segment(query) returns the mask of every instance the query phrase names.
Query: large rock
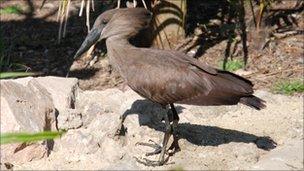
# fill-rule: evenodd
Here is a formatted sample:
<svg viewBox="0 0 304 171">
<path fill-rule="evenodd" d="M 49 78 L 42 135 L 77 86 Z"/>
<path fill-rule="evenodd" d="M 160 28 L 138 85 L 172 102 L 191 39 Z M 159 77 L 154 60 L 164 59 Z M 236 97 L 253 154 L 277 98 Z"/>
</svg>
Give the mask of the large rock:
<svg viewBox="0 0 304 171">
<path fill-rule="evenodd" d="M 55 108 L 60 112 L 66 109 L 73 108 L 75 108 L 75 99 L 78 92 L 78 82 L 77 78 L 66 78 L 50 76 L 46 76 L 48 77 L 39 77 L 34 79 L 45 88 L 51 95 Z"/>
<path fill-rule="evenodd" d="M 36 132 L 48 130 L 57 130 L 56 126 L 62 129 L 74 129 L 82 126 L 82 116 L 80 112 L 75 109 L 75 101 L 78 90 L 78 82 L 76 78 L 64 78 L 48 76 L 49 77 L 40 77 L 36 78 L 30 77 L 12 80 L 1 80 L 1 133 L 10 132 Z M 52 146 L 48 140 L 47 144 L 43 142 L 30 144 L 23 144 L 17 143 L 18 144 L 1 145 L 1 162 L 22 163 L 45 157 Z M 59 123 L 56 123 L 56 115 L 59 115 L 57 119 Z"/>
<path fill-rule="evenodd" d="M 34 79 L 28 78 L 15 81 L 13 80 L 1 81 L 1 133 L 12 132 L 36 132 L 48 130 L 55 130 L 56 126 L 55 120 L 55 108 L 50 93 Z M 46 144 L 39 143 L 35 143 L 31 145 L 18 143 L 16 144 L 1 145 L 1 162 L 10 161 L 17 163 L 21 163 L 32 160 L 40 158 L 46 156 L 48 149 Z"/>
<path fill-rule="evenodd" d="M 32 132 L 36 132 L 46 130 L 51 130 L 51 128 L 55 128 L 55 108 L 53 104 L 53 101 L 49 92 L 34 79 L 30 80 L 26 86 L 13 81 L 1 81 L 1 132 L 14 132 L 21 131 Z"/>
</svg>

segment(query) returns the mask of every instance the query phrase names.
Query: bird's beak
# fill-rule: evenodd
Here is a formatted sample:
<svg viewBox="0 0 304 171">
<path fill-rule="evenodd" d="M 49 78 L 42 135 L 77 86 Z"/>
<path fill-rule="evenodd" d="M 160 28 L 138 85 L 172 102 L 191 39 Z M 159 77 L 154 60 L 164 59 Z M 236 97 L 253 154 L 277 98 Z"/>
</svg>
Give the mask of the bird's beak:
<svg viewBox="0 0 304 171">
<path fill-rule="evenodd" d="M 102 30 L 104 29 L 102 28 L 93 28 L 89 33 L 85 39 L 81 46 L 78 50 L 74 56 L 74 59 L 76 59 L 83 55 L 86 51 L 88 51 L 90 47 L 98 42 L 100 38 Z"/>
</svg>

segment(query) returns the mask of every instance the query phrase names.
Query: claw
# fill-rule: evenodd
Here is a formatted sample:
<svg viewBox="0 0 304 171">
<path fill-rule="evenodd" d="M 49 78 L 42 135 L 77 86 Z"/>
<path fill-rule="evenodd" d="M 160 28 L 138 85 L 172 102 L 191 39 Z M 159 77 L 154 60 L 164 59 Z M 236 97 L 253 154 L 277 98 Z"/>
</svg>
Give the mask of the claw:
<svg viewBox="0 0 304 171">
<path fill-rule="evenodd" d="M 139 145 L 151 147 L 151 148 L 156 149 L 152 152 L 150 152 L 145 154 L 146 156 L 150 156 L 158 154 L 162 151 L 162 146 L 157 143 L 154 141 L 150 139 L 149 142 L 153 142 L 151 143 L 138 142 L 134 145 Z"/>
<path fill-rule="evenodd" d="M 124 136 L 126 132 L 126 127 L 125 129 L 124 125 L 122 125 L 118 127 L 115 132 L 115 136 Z"/>
<path fill-rule="evenodd" d="M 153 166 L 151 167 L 160 166 L 172 164 L 176 164 L 174 162 L 168 163 L 169 158 L 168 156 L 165 160 L 161 161 L 155 161 L 144 158 L 142 160 L 138 159 L 140 158 L 134 157 L 138 163 L 140 163 L 146 166 Z"/>
</svg>

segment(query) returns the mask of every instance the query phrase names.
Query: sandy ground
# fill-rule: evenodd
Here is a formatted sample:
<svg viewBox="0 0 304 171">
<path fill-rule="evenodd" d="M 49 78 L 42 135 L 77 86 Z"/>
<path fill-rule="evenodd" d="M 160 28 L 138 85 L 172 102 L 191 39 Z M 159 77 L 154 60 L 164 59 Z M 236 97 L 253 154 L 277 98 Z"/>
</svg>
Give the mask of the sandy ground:
<svg viewBox="0 0 304 171">
<path fill-rule="evenodd" d="M 208 170 L 229 169 L 233 170 L 244 169 L 281 169 L 298 170 L 303 169 L 303 98 L 271 94 L 265 91 L 257 91 L 256 95 L 267 101 L 267 108 L 260 111 L 255 110 L 243 105 L 232 106 L 204 107 L 185 105 L 176 105 L 180 118 L 178 129 L 181 151 L 169 157 L 168 165 L 157 167 L 148 167 L 135 161 L 135 157 L 140 159 L 145 158 L 145 153 L 153 150 L 151 148 L 136 145 L 137 142 L 147 142 L 151 139 L 160 143 L 163 136 L 164 124 L 161 120 L 162 116 L 166 112 L 157 105 L 143 99 L 130 89 L 124 92 L 117 89 L 109 89 L 104 91 L 84 91 L 79 93 L 76 103 L 76 109 L 82 110 L 82 119 L 86 120 L 81 128 L 69 130 L 61 139 L 57 139 L 49 157 L 19 165 L 15 165 L 13 169 L 41 169 L 45 170 L 54 169 L 75 169 L 79 170 L 88 169 L 145 169 L 152 170 L 183 169 L 188 170 L 201 169 Z M 126 134 L 118 139 L 112 136 L 117 125 L 119 116 L 124 112 L 129 113 L 125 123 L 127 130 Z M 158 160 L 158 155 L 148 158 L 152 160 Z"/>
</svg>

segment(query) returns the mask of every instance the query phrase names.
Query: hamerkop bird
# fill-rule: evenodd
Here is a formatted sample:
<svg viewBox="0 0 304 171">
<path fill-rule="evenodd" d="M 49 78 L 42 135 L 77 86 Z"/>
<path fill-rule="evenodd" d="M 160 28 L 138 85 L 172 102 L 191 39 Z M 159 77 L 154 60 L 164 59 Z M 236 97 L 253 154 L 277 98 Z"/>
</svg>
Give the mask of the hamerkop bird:
<svg viewBox="0 0 304 171">
<path fill-rule="evenodd" d="M 142 29 L 148 27 L 152 17 L 152 13 L 143 8 L 133 8 L 131 9 L 116 9 L 107 11 L 100 15 L 96 20 L 92 30 L 88 35 L 75 56 L 75 58 L 80 56 L 94 44 L 101 40 L 105 39 L 108 52 L 109 59 L 112 66 L 117 69 L 130 88 L 143 97 L 148 99 L 165 107 L 169 104 L 173 115 L 173 122 L 171 126 L 169 116 L 165 114 L 164 119 L 166 128 L 162 146 L 158 146 L 156 150 L 148 155 L 160 153 L 159 161 L 152 161 L 145 159 L 145 162 L 138 160 L 138 161 L 151 166 L 163 165 L 167 160 L 165 156 L 167 144 L 170 137 L 173 133 L 173 142 L 169 149 L 176 151 L 179 150 L 176 128 L 179 118 L 173 104 L 175 103 L 197 105 L 233 105 L 241 103 L 258 110 L 265 107 L 264 101 L 253 95 L 253 84 L 248 80 L 232 73 L 213 68 L 205 64 L 178 51 L 153 49 L 151 48 L 139 48 L 132 45 L 129 40 L 134 36 Z"/>
</svg>

